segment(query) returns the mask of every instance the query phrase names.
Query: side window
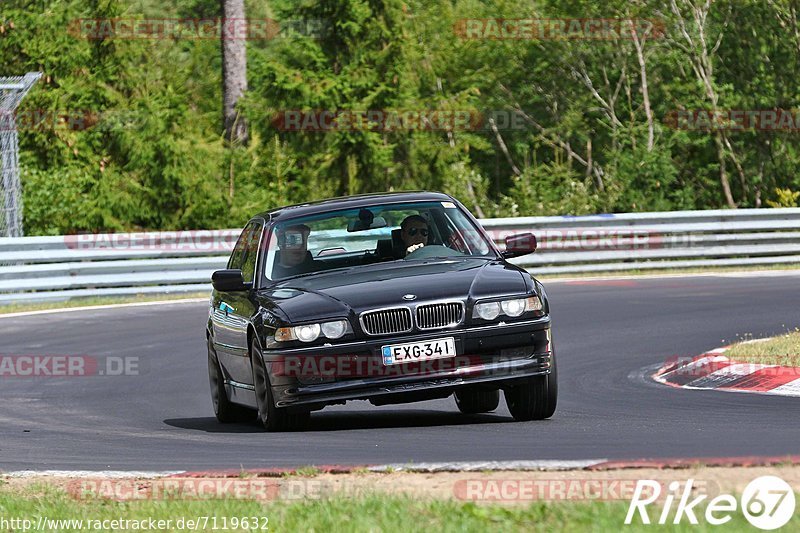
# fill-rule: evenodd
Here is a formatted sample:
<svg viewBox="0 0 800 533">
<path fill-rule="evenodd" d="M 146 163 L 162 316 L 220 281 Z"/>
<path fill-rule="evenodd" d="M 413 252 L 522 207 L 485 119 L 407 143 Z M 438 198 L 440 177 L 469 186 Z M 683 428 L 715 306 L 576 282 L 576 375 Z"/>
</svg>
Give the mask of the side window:
<svg viewBox="0 0 800 533">
<path fill-rule="evenodd" d="M 244 249 L 244 256 L 242 264 L 242 272 L 244 283 L 253 282 L 256 268 L 256 263 L 262 230 L 262 226 L 258 223 L 254 223 L 252 230 L 247 236 L 248 244 Z"/>
<path fill-rule="evenodd" d="M 252 282 L 255 269 L 255 263 L 259 241 L 261 225 L 255 222 L 249 222 L 242 232 L 235 246 L 228 263 L 228 269 L 240 269 L 243 273 L 243 278 L 245 282 Z"/>
<path fill-rule="evenodd" d="M 246 245 L 247 237 L 252 228 L 252 223 L 248 223 L 243 230 L 236 243 L 229 259 L 227 266 L 228 269 L 242 269 L 243 252 Z"/>
</svg>

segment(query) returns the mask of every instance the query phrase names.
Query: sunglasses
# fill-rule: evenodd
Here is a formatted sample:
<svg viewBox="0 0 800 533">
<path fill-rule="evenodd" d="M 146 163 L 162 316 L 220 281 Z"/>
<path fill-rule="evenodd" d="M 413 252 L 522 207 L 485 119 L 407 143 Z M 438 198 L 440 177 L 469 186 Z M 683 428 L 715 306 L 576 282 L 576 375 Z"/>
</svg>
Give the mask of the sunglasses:
<svg viewBox="0 0 800 533">
<path fill-rule="evenodd" d="M 429 233 L 429 229 L 417 228 L 410 228 L 407 233 L 411 236 L 416 236 L 418 232 L 420 235 L 424 237 L 428 237 Z"/>
<path fill-rule="evenodd" d="M 305 242 L 305 238 L 302 233 L 288 232 L 283 236 L 283 246 L 286 248 L 301 248 Z"/>
</svg>

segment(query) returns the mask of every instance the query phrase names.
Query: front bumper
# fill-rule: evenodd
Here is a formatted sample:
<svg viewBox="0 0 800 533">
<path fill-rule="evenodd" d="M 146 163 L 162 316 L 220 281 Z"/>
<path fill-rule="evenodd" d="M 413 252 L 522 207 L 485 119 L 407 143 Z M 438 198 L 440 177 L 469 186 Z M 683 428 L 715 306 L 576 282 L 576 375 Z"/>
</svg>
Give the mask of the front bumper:
<svg viewBox="0 0 800 533">
<path fill-rule="evenodd" d="M 535 319 L 405 335 L 401 337 L 384 337 L 347 343 L 282 350 L 267 350 L 263 353 L 270 375 L 276 407 L 300 406 L 313 409 L 357 399 L 388 403 L 396 403 L 390 398 L 417 395 L 429 392 L 446 396 L 454 388 L 471 384 L 495 388 L 521 378 L 549 373 L 552 365 L 552 351 L 549 315 Z M 414 364 L 383 366 L 381 346 L 430 340 L 444 337 L 454 337 L 457 357 Z"/>
</svg>

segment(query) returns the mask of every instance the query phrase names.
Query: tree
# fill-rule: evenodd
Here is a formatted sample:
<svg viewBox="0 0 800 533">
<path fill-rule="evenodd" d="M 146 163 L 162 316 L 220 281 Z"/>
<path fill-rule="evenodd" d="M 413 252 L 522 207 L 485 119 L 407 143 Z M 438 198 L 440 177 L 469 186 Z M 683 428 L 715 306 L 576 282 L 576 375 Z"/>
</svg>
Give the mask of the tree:
<svg viewBox="0 0 800 533">
<path fill-rule="evenodd" d="M 221 24 L 221 38 L 223 81 L 223 124 L 225 140 L 233 144 L 246 144 L 248 136 L 248 130 L 246 122 L 237 109 L 237 103 L 247 90 L 246 42 L 238 30 L 246 20 L 244 0 L 220 0 L 223 17 Z"/>
</svg>

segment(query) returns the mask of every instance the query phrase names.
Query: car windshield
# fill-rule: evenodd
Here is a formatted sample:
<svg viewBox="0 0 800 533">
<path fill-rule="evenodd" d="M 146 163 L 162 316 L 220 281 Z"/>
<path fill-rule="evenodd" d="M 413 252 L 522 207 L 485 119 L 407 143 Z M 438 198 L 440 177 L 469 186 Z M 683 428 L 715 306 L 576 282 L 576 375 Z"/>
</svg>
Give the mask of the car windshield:
<svg viewBox="0 0 800 533">
<path fill-rule="evenodd" d="M 472 256 L 495 257 L 495 252 L 485 235 L 454 202 L 438 201 L 377 205 L 356 209 L 336 211 L 292 219 L 275 225 L 270 234 L 264 261 L 264 277 L 268 280 L 275 280 L 327 270 L 393 261 L 405 261 Z"/>
</svg>

